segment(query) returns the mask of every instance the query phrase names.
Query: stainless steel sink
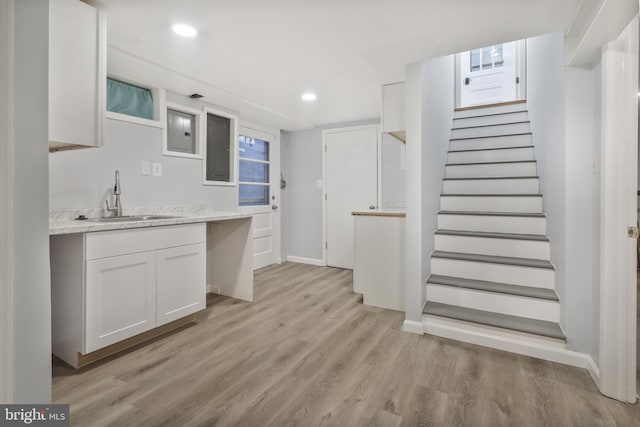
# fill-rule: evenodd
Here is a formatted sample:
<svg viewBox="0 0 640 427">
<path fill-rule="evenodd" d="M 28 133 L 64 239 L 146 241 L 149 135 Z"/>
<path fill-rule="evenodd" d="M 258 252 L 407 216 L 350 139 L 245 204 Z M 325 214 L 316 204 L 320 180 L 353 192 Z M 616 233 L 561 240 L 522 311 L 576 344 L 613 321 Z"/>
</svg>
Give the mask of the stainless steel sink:
<svg viewBox="0 0 640 427">
<path fill-rule="evenodd" d="M 181 216 L 163 215 L 138 215 L 136 216 L 123 216 L 113 217 L 91 218 L 87 218 L 86 221 L 93 222 L 114 223 L 136 221 L 144 221 L 157 220 L 178 218 L 182 218 Z"/>
</svg>

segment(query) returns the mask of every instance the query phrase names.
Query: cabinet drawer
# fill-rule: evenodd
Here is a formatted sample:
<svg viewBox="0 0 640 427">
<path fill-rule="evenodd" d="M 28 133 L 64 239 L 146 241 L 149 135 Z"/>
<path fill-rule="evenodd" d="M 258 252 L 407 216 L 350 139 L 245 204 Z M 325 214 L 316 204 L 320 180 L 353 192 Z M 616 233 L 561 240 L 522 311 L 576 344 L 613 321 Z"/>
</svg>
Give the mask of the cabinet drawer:
<svg viewBox="0 0 640 427">
<path fill-rule="evenodd" d="M 86 260 L 96 259 L 141 252 L 186 245 L 202 243 L 206 242 L 206 224 L 201 222 L 196 224 L 187 224 L 156 227 L 139 228 L 89 233 L 86 234 L 85 248 Z"/>
</svg>

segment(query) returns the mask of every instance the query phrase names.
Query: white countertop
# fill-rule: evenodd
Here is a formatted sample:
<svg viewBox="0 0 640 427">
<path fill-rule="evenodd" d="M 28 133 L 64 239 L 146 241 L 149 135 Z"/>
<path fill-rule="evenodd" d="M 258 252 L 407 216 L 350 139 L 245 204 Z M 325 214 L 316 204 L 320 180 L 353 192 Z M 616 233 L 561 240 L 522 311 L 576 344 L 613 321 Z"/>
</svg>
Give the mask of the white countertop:
<svg viewBox="0 0 640 427">
<path fill-rule="evenodd" d="M 168 218 L 140 221 L 102 222 L 93 222 L 85 220 L 77 220 L 55 214 L 50 214 L 49 227 L 49 234 L 54 235 L 92 232 L 147 227 L 163 226 L 192 223 L 220 221 L 247 218 L 251 218 L 251 214 L 235 211 L 218 211 L 206 209 L 193 212 L 164 212 L 161 214 L 170 215 L 178 215 L 181 217 L 175 218 Z M 129 213 L 125 211 L 125 214 L 142 214 L 151 215 L 160 214 L 157 209 L 150 209 L 151 213 Z M 98 215 L 87 215 L 88 218 L 100 216 Z M 73 211 L 74 214 L 80 211 Z"/>
</svg>

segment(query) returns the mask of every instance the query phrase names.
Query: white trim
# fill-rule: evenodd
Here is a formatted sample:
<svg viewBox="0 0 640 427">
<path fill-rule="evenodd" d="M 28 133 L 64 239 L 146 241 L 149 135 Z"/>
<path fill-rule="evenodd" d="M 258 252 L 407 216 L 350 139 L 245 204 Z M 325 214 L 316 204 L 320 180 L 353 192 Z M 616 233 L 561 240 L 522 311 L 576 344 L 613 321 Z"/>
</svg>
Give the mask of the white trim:
<svg viewBox="0 0 640 427">
<path fill-rule="evenodd" d="M 405 333 L 406 332 L 417 334 L 424 334 L 424 327 L 422 323 L 420 322 L 413 321 L 409 320 L 404 320 L 402 329 Z"/>
<path fill-rule="evenodd" d="M 205 131 L 204 136 L 202 155 L 203 153 L 202 172 L 203 174 L 202 179 L 202 185 L 223 186 L 230 186 L 237 187 L 239 163 L 238 156 L 239 119 L 237 115 L 218 109 L 210 107 L 205 105 L 203 108 L 205 114 L 204 127 Z M 207 141 L 206 136 L 207 114 L 210 114 L 230 119 L 231 123 L 230 148 L 230 177 L 231 181 L 211 181 L 206 179 L 207 155 Z"/>
<path fill-rule="evenodd" d="M 204 111 L 200 109 L 191 108 L 183 105 L 171 102 L 166 102 L 165 110 L 165 122 L 163 128 L 163 155 L 166 156 L 196 159 L 203 160 L 203 150 L 206 116 Z M 180 112 L 193 115 L 195 118 L 196 139 L 195 143 L 196 153 L 192 154 L 177 152 L 168 150 L 168 112 L 166 112 L 169 109 Z"/>
<path fill-rule="evenodd" d="M 338 133 L 376 127 L 377 131 L 377 162 L 377 190 L 376 195 L 378 206 L 381 206 L 382 194 L 381 175 L 380 171 L 381 163 L 381 148 L 382 142 L 381 133 L 381 123 L 372 123 L 374 124 L 361 125 L 337 128 L 325 129 L 322 132 L 322 183 L 323 187 L 322 198 L 323 231 L 322 248 L 324 265 L 327 265 L 327 225 L 326 202 L 326 134 Z"/>
<path fill-rule="evenodd" d="M 288 255 L 287 254 L 286 259 L 287 262 L 291 262 L 311 265 L 325 267 L 323 266 L 326 266 L 325 260 L 302 257 Z"/>
<path fill-rule="evenodd" d="M 12 210 L 13 192 L 13 155 L 14 135 L 13 104 L 14 90 L 13 85 L 14 63 L 14 0 L 0 2 L 0 342 L 4 344 L 0 345 L 0 402 L 5 403 L 13 402 L 13 282 L 13 214 Z"/>
<path fill-rule="evenodd" d="M 527 337 L 522 334 L 498 331 L 493 328 L 476 325 L 460 325 L 461 322 L 452 321 L 448 319 L 440 318 L 436 319 L 426 317 L 423 321 L 424 333 L 450 339 L 510 352 L 527 356 L 576 367 L 587 369 L 592 377 L 598 378 L 598 368 L 590 355 L 569 350 L 549 341 L 549 345 L 545 343 L 545 338 L 535 339 Z"/>
<path fill-rule="evenodd" d="M 110 111 L 106 111 L 105 115 L 107 119 L 116 120 L 150 127 L 159 128 L 164 128 L 164 125 L 159 121 L 146 119 L 138 117 Z"/>
</svg>

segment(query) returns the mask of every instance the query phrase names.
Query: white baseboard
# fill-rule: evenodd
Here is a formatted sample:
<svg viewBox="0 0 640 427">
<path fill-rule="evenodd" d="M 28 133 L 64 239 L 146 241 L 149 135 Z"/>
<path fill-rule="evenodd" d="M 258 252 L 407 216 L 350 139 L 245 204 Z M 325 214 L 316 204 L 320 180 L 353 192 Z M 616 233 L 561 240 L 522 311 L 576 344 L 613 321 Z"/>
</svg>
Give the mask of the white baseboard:
<svg viewBox="0 0 640 427">
<path fill-rule="evenodd" d="M 424 328 L 422 322 L 411 321 L 406 319 L 403 323 L 403 327 L 402 329 L 403 331 L 412 333 L 417 334 L 424 334 Z"/>
<path fill-rule="evenodd" d="M 599 369 L 590 355 L 566 349 L 551 342 L 546 343 L 544 338 L 538 339 L 530 339 L 521 334 L 505 332 L 497 333 L 493 328 L 473 325 L 469 327 L 461 325 L 455 321 L 444 319 L 423 318 L 424 333 L 505 351 L 581 368 L 586 369 L 597 385 L 599 381 Z"/>
<path fill-rule="evenodd" d="M 206 287 L 206 291 L 207 293 L 211 293 L 220 294 L 221 292 L 221 291 L 220 287 L 212 285 L 213 284 L 207 284 Z"/>
<path fill-rule="evenodd" d="M 317 259 L 301 257 L 287 255 L 286 258 L 287 261 L 290 262 L 306 264 L 318 266 L 326 266 L 325 262 L 321 259 Z"/>
</svg>

